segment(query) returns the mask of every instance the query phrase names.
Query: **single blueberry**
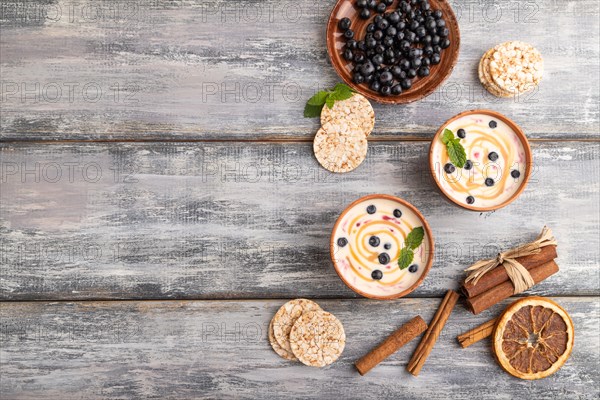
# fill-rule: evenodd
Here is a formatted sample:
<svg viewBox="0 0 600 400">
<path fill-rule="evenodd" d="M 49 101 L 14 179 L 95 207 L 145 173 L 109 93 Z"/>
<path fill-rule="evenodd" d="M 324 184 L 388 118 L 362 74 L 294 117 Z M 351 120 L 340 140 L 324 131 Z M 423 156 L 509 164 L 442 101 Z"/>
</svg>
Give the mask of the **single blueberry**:
<svg viewBox="0 0 600 400">
<path fill-rule="evenodd" d="M 499 156 L 498 157 L 498 153 L 494 152 L 490 152 L 488 155 L 488 159 L 491 161 L 495 161 L 497 160 Z"/>
<path fill-rule="evenodd" d="M 337 241 L 338 246 L 343 247 L 344 247 L 348 244 L 348 240 L 347 239 L 342 237 L 343 238 L 339 238 Z"/>
<path fill-rule="evenodd" d="M 389 14 L 387 18 L 388 21 L 393 24 L 397 24 L 400 20 L 400 16 L 397 12 L 393 12 Z"/>
<path fill-rule="evenodd" d="M 381 280 L 383 278 L 383 274 L 382 271 L 378 270 L 374 270 L 371 275 L 372 279 L 377 280 Z"/>
<path fill-rule="evenodd" d="M 369 205 L 366 210 L 368 214 L 373 214 L 376 212 L 376 208 L 375 205 Z"/>
<path fill-rule="evenodd" d="M 489 127 L 493 129 L 497 127 L 497 122 L 493 120 L 492 119 L 489 123 Z"/>
<path fill-rule="evenodd" d="M 408 269 L 410 271 L 408 272 L 415 273 L 418 269 L 418 265 L 416 264 L 411 265 Z"/>
<path fill-rule="evenodd" d="M 518 170 L 512 170 L 511 172 L 511 176 L 516 179 L 520 177 L 520 171 Z"/>
<path fill-rule="evenodd" d="M 467 204 L 473 204 L 475 200 L 473 196 L 468 196 L 466 199 Z"/>
<path fill-rule="evenodd" d="M 486 178 L 485 181 L 485 185 L 489 187 L 494 186 L 494 182 L 495 183 L 493 179 L 491 178 Z"/>
<path fill-rule="evenodd" d="M 384 265 L 389 263 L 390 261 L 390 256 L 386 253 L 380 253 L 378 257 L 378 260 L 380 264 Z"/>
<path fill-rule="evenodd" d="M 338 23 L 338 27 L 343 31 L 345 31 L 349 29 L 351 25 L 351 21 L 349 18 L 345 17 L 346 18 L 342 18 Z"/>
<path fill-rule="evenodd" d="M 374 247 L 375 247 L 379 246 L 380 242 L 380 239 L 376 236 L 371 236 L 369 239 L 369 244 Z"/>
<path fill-rule="evenodd" d="M 446 163 L 444 167 L 444 171 L 448 174 L 451 174 L 455 172 L 455 166 L 451 163 Z"/>
<path fill-rule="evenodd" d="M 464 129 L 460 128 L 462 129 L 458 129 L 457 134 L 458 137 L 461 138 L 461 139 L 466 137 L 466 133 Z"/>
<path fill-rule="evenodd" d="M 393 215 L 397 218 L 401 218 L 402 214 L 401 210 L 400 209 L 396 209 L 393 211 Z"/>
<path fill-rule="evenodd" d="M 464 168 L 466 170 L 471 170 L 473 166 L 473 164 L 471 160 L 467 160 L 465 163 Z"/>
<path fill-rule="evenodd" d="M 402 88 L 400 84 L 395 84 L 397 85 L 392 86 L 392 94 L 394 95 L 398 95 L 402 93 Z"/>
<path fill-rule="evenodd" d="M 391 243 L 387 243 L 383 245 L 384 249 L 388 250 L 391 249 L 392 246 Z"/>
</svg>

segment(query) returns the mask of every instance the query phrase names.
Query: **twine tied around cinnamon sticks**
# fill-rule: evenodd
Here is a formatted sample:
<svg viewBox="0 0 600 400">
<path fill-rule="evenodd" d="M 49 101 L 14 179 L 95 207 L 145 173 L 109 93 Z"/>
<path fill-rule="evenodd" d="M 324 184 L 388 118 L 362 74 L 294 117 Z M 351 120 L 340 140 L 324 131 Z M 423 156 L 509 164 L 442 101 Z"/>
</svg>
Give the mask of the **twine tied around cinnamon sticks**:
<svg viewBox="0 0 600 400">
<path fill-rule="evenodd" d="M 475 263 L 465 270 L 468 274 L 465 282 L 475 281 L 472 283 L 475 284 L 487 273 L 501 264 L 505 268 L 506 272 L 514 287 L 514 294 L 520 293 L 532 287 L 535 283 L 529 271 L 520 263 L 515 258 L 522 257 L 539 253 L 542 247 L 558 244 L 554 237 L 550 228 L 544 226 L 541 233 L 534 241 L 500 253 L 494 259 L 482 260 Z"/>
</svg>

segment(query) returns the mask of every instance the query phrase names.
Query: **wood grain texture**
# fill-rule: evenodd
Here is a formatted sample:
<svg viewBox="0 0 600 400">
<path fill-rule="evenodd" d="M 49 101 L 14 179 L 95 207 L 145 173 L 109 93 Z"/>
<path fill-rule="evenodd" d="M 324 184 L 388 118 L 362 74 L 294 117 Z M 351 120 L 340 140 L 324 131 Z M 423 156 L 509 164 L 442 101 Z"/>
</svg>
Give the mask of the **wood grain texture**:
<svg viewBox="0 0 600 400">
<path fill-rule="evenodd" d="M 494 257 L 499 251 L 535 238 L 545 223 L 553 229 L 557 238 L 560 272 L 529 292 L 544 295 L 599 295 L 599 172 L 600 144 L 579 142 L 541 143 L 532 145 L 535 165 L 530 183 L 521 197 L 507 207 L 492 213 L 473 213 L 449 204 L 435 189 L 427 170 L 427 143 L 405 142 L 389 143 L 371 142 L 367 160 L 353 173 L 338 175 L 327 172 L 316 163 L 310 143 L 237 143 L 130 144 L 118 143 L 41 145 L 37 144 L 4 145 L 0 149 L 2 176 L 0 199 L 0 297 L 5 300 L 82 299 L 130 299 L 201 298 L 356 297 L 335 274 L 329 255 L 329 235 L 336 219 L 345 206 L 365 194 L 384 193 L 396 195 L 415 205 L 429 221 L 436 243 L 435 260 L 430 274 L 412 296 L 440 296 L 449 288 L 457 289 L 465 268 L 477 259 Z"/>
<path fill-rule="evenodd" d="M 498 314 L 510 300 L 475 318 L 458 304 L 418 378 L 411 377 L 404 368 L 419 341 L 414 340 L 372 370 L 368 376 L 361 377 L 352 364 L 395 329 L 417 314 L 427 321 L 431 320 L 440 299 L 406 299 L 388 302 L 361 300 L 338 300 L 318 301 L 324 309 L 335 314 L 342 321 L 347 337 L 346 349 L 338 361 L 322 370 L 280 359 L 271 349 L 266 336 L 270 319 L 284 300 L 249 301 L 203 301 L 40 303 L 0 303 L 2 378 L 0 382 L 3 398 L 119 399 L 128 398 L 160 399 L 215 398 L 313 398 L 376 399 L 387 398 L 440 400 L 451 398 L 502 399 L 518 398 L 545 399 L 597 399 L 599 395 L 599 333 L 600 304 L 596 298 L 555 298 L 569 312 L 574 322 L 576 335 L 573 353 L 563 368 L 549 378 L 538 381 L 519 380 L 502 371 L 493 358 L 489 341 L 482 341 L 465 350 L 460 348 L 455 336 Z"/>
<path fill-rule="evenodd" d="M 319 122 L 301 118 L 304 103 L 318 88 L 329 87 L 339 81 L 327 58 L 325 46 L 326 21 L 335 1 L 300 0 L 295 2 L 202 0 L 161 2 L 154 0 L 112 1 L 75 0 L 37 1 L 8 0 L 1 3 L 0 65 L 2 72 L 0 137 L 7 140 L 112 139 L 161 139 L 312 137 Z M 466 109 L 492 108 L 516 120 L 530 137 L 599 138 L 599 4 L 596 0 L 483 2 L 479 0 L 452 2 L 461 27 L 462 49 L 455 71 L 442 88 L 423 101 L 406 106 L 376 105 L 377 122 L 374 135 L 391 135 L 401 137 L 430 137 L 444 120 Z M 545 75 L 538 91 L 513 100 L 501 100 L 489 95 L 477 81 L 477 64 L 484 51 L 501 41 L 517 39 L 533 43 L 545 57 Z"/>
</svg>

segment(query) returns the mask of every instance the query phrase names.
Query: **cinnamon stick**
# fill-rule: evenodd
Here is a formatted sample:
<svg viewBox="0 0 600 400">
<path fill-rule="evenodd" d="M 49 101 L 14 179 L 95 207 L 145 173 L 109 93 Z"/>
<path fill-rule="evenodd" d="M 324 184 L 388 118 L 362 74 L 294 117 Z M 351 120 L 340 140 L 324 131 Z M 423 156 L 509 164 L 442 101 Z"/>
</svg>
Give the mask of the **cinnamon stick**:
<svg viewBox="0 0 600 400">
<path fill-rule="evenodd" d="M 472 282 L 464 283 L 461 289 L 462 293 L 468 298 L 474 297 L 504 282 L 509 281 L 509 278 L 505 268 L 501 265 L 482 276 L 476 284 Z M 557 257 L 556 246 L 546 246 L 541 248 L 539 253 L 522 257 L 517 257 L 516 260 L 528 270 L 532 269 L 548 262 L 556 258 Z"/>
<path fill-rule="evenodd" d="M 467 306 L 475 315 L 481 312 L 514 294 L 514 288 L 511 282 L 507 281 L 500 284 L 475 297 L 469 298 L 466 301 Z M 540 282 L 559 271 L 559 268 L 555 261 L 551 261 L 534 268 L 529 271 L 533 279 L 536 284 Z"/>
<path fill-rule="evenodd" d="M 441 332 L 459 297 L 458 293 L 452 290 L 449 290 L 443 300 L 427 330 L 408 364 L 407 369 L 413 376 L 418 376 L 422 367 L 433 348 Z"/>
<path fill-rule="evenodd" d="M 386 358 L 395 352 L 407 343 L 422 333 L 427 329 L 427 325 L 423 319 L 419 316 L 416 316 L 408 322 L 403 325 L 389 336 L 385 340 L 355 363 L 355 367 L 361 375 L 364 375 Z"/>
<path fill-rule="evenodd" d="M 494 329 L 497 319 L 495 318 L 482 324 L 477 327 L 466 332 L 456 337 L 462 348 L 465 348 L 491 335 Z"/>
</svg>

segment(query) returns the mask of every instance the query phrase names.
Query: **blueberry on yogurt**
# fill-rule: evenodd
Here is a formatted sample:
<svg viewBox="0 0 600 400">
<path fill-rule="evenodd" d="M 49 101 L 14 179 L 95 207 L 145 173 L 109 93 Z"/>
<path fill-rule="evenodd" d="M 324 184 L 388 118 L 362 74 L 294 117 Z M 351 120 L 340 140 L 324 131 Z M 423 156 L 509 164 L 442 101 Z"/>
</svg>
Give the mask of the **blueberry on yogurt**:
<svg viewBox="0 0 600 400">
<path fill-rule="evenodd" d="M 402 211 L 399 209 L 395 209 L 393 212 L 394 217 L 399 218 L 403 217 L 402 216 Z"/>
<path fill-rule="evenodd" d="M 371 274 L 372 279 L 377 280 L 381 280 L 383 278 L 383 274 L 381 270 L 373 270 Z"/>
<path fill-rule="evenodd" d="M 373 205 L 369 205 L 366 210 L 368 214 L 374 214 L 376 211 L 376 207 Z"/>
<path fill-rule="evenodd" d="M 385 244 L 384 245 L 384 249 L 388 250 L 391 249 L 392 246 L 391 243 L 387 243 Z"/>
<path fill-rule="evenodd" d="M 417 264 L 413 264 L 408 268 L 409 272 L 414 273 L 418 270 L 418 266 Z"/>
<path fill-rule="evenodd" d="M 515 179 L 519 178 L 520 176 L 520 172 L 517 170 L 512 170 L 511 172 L 511 176 Z"/>
<path fill-rule="evenodd" d="M 376 236 L 371 236 L 369 239 L 369 243 L 372 247 L 376 247 L 379 246 L 380 242 L 380 239 Z"/>
<path fill-rule="evenodd" d="M 388 264 L 390 261 L 390 256 L 386 253 L 381 253 L 380 255 L 379 253 L 378 259 L 379 263 L 383 265 Z"/>
<path fill-rule="evenodd" d="M 338 246 L 343 247 L 347 245 L 348 244 L 348 240 L 347 239 L 342 237 L 343 238 L 339 238 L 337 241 Z"/>
<path fill-rule="evenodd" d="M 444 171 L 448 174 L 451 174 L 455 172 L 455 166 L 451 163 L 446 163 L 444 167 Z"/>
</svg>

